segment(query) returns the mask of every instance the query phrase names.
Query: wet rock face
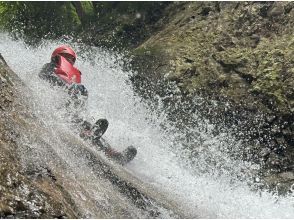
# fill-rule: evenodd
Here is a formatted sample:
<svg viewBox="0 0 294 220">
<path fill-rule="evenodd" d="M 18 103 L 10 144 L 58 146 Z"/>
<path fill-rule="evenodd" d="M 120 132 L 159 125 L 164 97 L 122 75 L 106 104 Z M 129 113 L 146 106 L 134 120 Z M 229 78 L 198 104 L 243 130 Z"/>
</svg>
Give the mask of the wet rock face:
<svg viewBox="0 0 294 220">
<path fill-rule="evenodd" d="M 1 55 L 0 58 L 0 111 L 1 115 L 0 120 L 0 200 L 0 218 L 73 218 L 78 217 L 69 209 L 67 204 L 62 202 L 54 197 L 54 193 L 56 194 L 61 193 L 59 187 L 55 184 L 53 179 L 46 176 L 41 177 L 37 179 L 25 174 L 19 162 L 18 153 L 18 146 L 17 139 L 20 135 L 19 127 L 23 126 L 20 121 L 18 111 L 23 111 L 24 106 L 25 104 L 18 99 L 18 91 L 21 87 L 21 83 L 17 77 L 8 67 Z M 44 181 L 48 185 L 52 186 L 50 194 L 44 189 Z"/>
<path fill-rule="evenodd" d="M 19 171 L 21 169 L 16 165 L 18 161 L 14 161 L 11 159 L 15 156 L 8 153 L 8 151 L 1 151 L 1 157 L 0 164 L 1 162 L 0 175 L 1 173 L 0 182 L 1 191 L 0 214 L 1 218 L 61 218 L 70 217 L 64 211 L 64 209 L 61 204 L 54 202 L 51 198 L 35 185 Z M 0 145 L 2 150 L 4 147 Z"/>
<path fill-rule="evenodd" d="M 109 218 L 113 217 L 120 218 L 138 218 L 142 217 L 159 218 L 167 213 L 173 217 L 186 216 L 171 203 L 151 190 L 146 190 L 146 186 L 140 181 L 122 168 L 110 164 L 94 150 L 84 143 L 75 135 L 59 130 L 59 135 L 55 136 L 45 124 L 40 122 L 32 103 L 27 99 L 33 94 L 4 63 L 0 61 L 0 75 L 2 86 L 0 93 L 0 174 L 0 218 Z M 44 134 L 62 141 L 53 147 L 53 143 L 44 141 Z M 55 149 L 61 150 L 64 146 L 62 154 L 70 157 L 74 165 L 62 157 Z M 82 168 L 78 167 L 81 163 Z"/>
<path fill-rule="evenodd" d="M 151 81 L 162 80 L 173 82 L 180 88 L 182 100 L 188 100 L 190 107 L 199 111 L 214 124 L 223 125 L 228 128 L 234 127 L 235 136 L 241 139 L 259 141 L 259 147 L 255 147 L 245 154 L 245 158 L 265 163 L 265 168 L 279 172 L 293 171 L 294 165 L 293 161 L 294 119 L 294 58 L 293 54 L 294 48 L 293 28 L 294 24 L 294 6 L 292 2 L 190 2 L 188 3 L 175 3 L 168 8 L 165 17 L 161 20 L 164 25 L 163 30 L 150 38 L 134 51 L 134 66 L 141 73 L 134 77 L 143 80 L 151 74 Z M 153 82 L 153 90 L 163 95 L 161 84 Z M 195 97 L 204 97 L 204 102 L 200 105 L 191 101 Z M 261 158 L 256 155 L 262 155 L 264 151 L 269 151 L 271 156 L 266 155 Z M 179 114 L 183 109 L 173 110 L 173 114 Z M 135 81 L 140 86 L 144 83 Z M 154 57 L 150 62 L 150 57 Z"/>
</svg>

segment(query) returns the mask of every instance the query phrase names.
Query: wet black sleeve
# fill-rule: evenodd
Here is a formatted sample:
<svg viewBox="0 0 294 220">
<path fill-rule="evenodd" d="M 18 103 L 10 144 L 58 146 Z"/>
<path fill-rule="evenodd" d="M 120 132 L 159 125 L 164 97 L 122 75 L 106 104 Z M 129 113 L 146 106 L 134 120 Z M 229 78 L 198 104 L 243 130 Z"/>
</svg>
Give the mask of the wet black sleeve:
<svg viewBox="0 0 294 220">
<path fill-rule="evenodd" d="M 58 77 L 54 72 L 55 64 L 53 63 L 48 63 L 44 65 L 39 73 L 39 77 L 51 83 L 52 85 L 65 86 L 66 84 L 63 80 Z"/>
</svg>

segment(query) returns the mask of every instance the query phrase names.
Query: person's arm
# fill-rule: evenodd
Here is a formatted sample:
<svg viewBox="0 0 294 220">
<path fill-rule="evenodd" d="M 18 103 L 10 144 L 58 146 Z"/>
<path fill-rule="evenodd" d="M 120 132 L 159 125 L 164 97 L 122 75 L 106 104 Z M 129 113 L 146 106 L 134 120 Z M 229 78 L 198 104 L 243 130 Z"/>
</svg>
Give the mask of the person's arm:
<svg viewBox="0 0 294 220">
<path fill-rule="evenodd" d="M 49 80 L 51 74 L 52 75 L 54 72 L 54 64 L 50 63 L 46 63 L 42 68 L 38 75 L 39 75 L 40 78 L 45 80 Z"/>
<path fill-rule="evenodd" d="M 66 86 L 66 83 L 61 79 L 54 73 L 55 64 L 51 62 L 44 65 L 39 73 L 39 76 L 40 78 L 50 82 L 52 85 L 65 86 Z"/>
</svg>

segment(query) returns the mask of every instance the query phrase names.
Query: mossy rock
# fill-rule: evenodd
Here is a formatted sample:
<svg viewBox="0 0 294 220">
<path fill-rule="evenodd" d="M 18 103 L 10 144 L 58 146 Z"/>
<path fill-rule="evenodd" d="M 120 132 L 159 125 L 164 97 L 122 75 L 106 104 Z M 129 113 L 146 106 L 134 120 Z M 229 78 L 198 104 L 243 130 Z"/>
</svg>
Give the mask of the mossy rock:
<svg viewBox="0 0 294 220">
<path fill-rule="evenodd" d="M 148 76 L 158 76 L 149 78 L 156 80 L 164 78 L 168 82 L 175 82 L 180 90 L 182 101 L 190 103 L 190 111 L 194 108 L 220 129 L 224 123 L 226 130 L 235 127 L 232 133 L 243 141 L 252 140 L 261 142 L 259 147 L 250 147 L 251 155 L 258 155 L 258 151 L 265 149 L 269 150 L 282 161 L 289 161 L 280 167 L 280 171 L 290 169 L 293 159 L 292 151 L 294 130 L 290 127 L 294 122 L 294 71 L 293 28 L 294 24 L 293 9 L 293 4 L 289 2 L 268 2 L 264 3 L 254 2 L 187 2 L 173 4 L 167 14 L 168 18 L 164 18 L 160 21 L 163 25 L 161 30 L 157 34 L 152 36 L 136 49 L 134 61 L 139 61 L 141 73 L 146 78 L 138 78 L 138 80 L 149 80 Z M 160 94 L 165 98 L 166 94 L 170 94 L 171 90 L 162 91 L 162 83 L 154 86 L 151 97 Z M 203 102 L 200 106 L 187 99 L 201 96 Z M 185 110 L 178 108 L 178 110 L 171 110 L 174 116 L 183 112 L 186 114 Z M 150 71 L 150 66 L 161 66 L 166 66 L 158 70 L 153 67 Z M 149 91 L 141 91 L 142 95 Z M 259 161 L 269 159 L 265 157 Z"/>
</svg>

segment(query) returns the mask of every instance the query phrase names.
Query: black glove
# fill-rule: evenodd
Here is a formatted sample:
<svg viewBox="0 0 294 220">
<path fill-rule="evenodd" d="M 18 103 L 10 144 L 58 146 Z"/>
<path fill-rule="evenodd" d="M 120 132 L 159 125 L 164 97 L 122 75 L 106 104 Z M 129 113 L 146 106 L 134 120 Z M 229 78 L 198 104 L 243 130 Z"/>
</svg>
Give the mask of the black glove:
<svg viewBox="0 0 294 220">
<path fill-rule="evenodd" d="M 88 97 L 88 92 L 84 85 L 75 83 L 74 83 L 70 85 L 68 89 L 68 92 L 71 97 L 73 97 L 77 98 L 81 96 L 85 96 Z"/>
</svg>

